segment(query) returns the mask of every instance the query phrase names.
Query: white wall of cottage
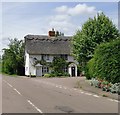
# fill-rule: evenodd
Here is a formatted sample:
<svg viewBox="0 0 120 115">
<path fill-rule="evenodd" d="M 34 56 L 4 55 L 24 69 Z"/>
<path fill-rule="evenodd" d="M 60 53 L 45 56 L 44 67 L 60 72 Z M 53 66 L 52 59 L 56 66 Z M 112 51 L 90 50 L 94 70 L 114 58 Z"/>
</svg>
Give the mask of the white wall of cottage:
<svg viewBox="0 0 120 115">
<path fill-rule="evenodd" d="M 25 75 L 29 76 L 30 75 L 35 75 L 36 77 L 36 67 L 34 65 L 34 58 L 38 59 L 36 60 L 41 60 L 42 56 L 43 55 L 29 55 L 26 51 L 25 53 Z M 74 62 L 76 65 L 77 63 L 76 59 L 75 61 L 73 57 L 69 55 L 68 58 L 67 62 Z M 52 62 L 53 61 L 54 55 L 49 55 L 49 60 L 46 60 L 46 62 Z M 68 70 L 70 74 L 71 72 L 70 67 Z M 76 77 L 77 75 L 77 65 L 76 67 Z"/>
<path fill-rule="evenodd" d="M 29 66 L 30 68 L 29 63 L 29 55 L 26 51 L 25 53 L 25 75 L 27 75 L 28 77 L 29 73 Z"/>
</svg>

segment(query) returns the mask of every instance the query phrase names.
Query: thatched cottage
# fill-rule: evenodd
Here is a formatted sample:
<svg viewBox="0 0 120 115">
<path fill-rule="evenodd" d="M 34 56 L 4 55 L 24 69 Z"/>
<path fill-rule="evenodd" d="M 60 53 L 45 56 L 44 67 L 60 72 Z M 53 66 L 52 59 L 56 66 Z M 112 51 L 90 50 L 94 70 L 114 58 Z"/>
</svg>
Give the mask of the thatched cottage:
<svg viewBox="0 0 120 115">
<path fill-rule="evenodd" d="M 42 62 L 43 58 L 46 62 L 52 62 L 54 57 L 57 56 L 59 56 L 63 58 L 68 62 L 70 62 L 70 65 L 66 68 L 65 66 L 64 71 L 69 73 L 71 77 L 72 76 L 77 76 L 77 62 L 71 55 L 71 37 L 63 36 L 56 36 L 56 32 L 53 30 L 51 31 L 49 31 L 48 36 L 38 35 L 27 35 L 23 38 L 25 38 L 25 75 L 29 76 L 33 75 L 34 76 L 42 76 L 46 73 L 50 73 L 51 71 L 49 67 L 49 66 L 44 65 Z"/>
</svg>

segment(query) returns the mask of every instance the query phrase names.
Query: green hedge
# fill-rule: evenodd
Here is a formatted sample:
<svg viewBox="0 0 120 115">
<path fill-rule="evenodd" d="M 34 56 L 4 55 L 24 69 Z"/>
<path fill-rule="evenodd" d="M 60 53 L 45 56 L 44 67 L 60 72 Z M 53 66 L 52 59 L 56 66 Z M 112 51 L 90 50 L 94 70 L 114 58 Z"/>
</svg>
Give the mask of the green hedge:
<svg viewBox="0 0 120 115">
<path fill-rule="evenodd" d="M 112 41 L 108 43 L 104 43 L 98 46 L 95 50 L 94 58 L 93 58 L 88 62 L 87 66 L 88 70 L 87 73 L 88 71 L 88 76 L 92 77 L 96 77 L 107 80 L 108 81 L 113 83 L 120 82 L 120 37 L 119 39 Z"/>
<path fill-rule="evenodd" d="M 91 79 L 91 78 L 95 77 L 94 74 L 94 61 L 95 63 L 94 58 L 92 58 L 87 64 L 87 66 L 85 70 L 85 74 L 86 72 L 85 77 L 86 75 L 87 79 Z"/>
</svg>

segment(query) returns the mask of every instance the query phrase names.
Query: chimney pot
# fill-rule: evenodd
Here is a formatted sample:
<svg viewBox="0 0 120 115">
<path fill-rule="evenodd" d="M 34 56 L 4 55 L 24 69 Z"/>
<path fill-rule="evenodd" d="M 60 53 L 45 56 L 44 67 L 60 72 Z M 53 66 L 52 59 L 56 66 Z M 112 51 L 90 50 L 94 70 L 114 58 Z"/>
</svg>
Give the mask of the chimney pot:
<svg viewBox="0 0 120 115">
<path fill-rule="evenodd" d="M 51 32 L 50 30 L 48 33 L 49 37 L 55 37 L 55 32 L 53 27 Z"/>
</svg>

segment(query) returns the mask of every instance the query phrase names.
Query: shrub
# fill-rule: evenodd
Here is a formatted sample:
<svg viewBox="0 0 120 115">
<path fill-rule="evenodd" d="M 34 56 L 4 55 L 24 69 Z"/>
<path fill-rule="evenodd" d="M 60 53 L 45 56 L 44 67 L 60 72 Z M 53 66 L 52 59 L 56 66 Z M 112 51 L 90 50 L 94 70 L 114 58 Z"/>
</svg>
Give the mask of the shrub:
<svg viewBox="0 0 120 115">
<path fill-rule="evenodd" d="M 115 85 L 114 83 L 110 89 L 111 93 L 116 93 L 120 94 L 120 83 L 115 83 Z"/>
<path fill-rule="evenodd" d="M 94 74 L 94 58 L 92 58 L 87 64 L 85 71 L 85 75 L 87 79 L 91 79 L 91 78 L 95 77 Z"/>
<path fill-rule="evenodd" d="M 52 77 L 53 77 L 57 76 L 53 73 L 50 73 L 51 78 Z"/>
<path fill-rule="evenodd" d="M 69 77 L 71 75 L 68 73 L 63 73 L 63 76 Z"/>
<path fill-rule="evenodd" d="M 49 74 L 43 74 L 45 75 L 43 76 L 48 78 L 52 76 Z"/>
<path fill-rule="evenodd" d="M 104 43 L 100 45 L 96 48 L 95 53 L 93 59 L 90 60 L 87 65 L 88 70 L 87 73 L 88 71 L 88 76 L 93 77 L 97 77 L 101 79 L 103 79 L 109 82 L 115 83 L 120 82 L 120 70 L 119 72 L 120 68 L 120 38 L 119 38 L 116 40 L 112 41 L 108 43 Z"/>
</svg>

